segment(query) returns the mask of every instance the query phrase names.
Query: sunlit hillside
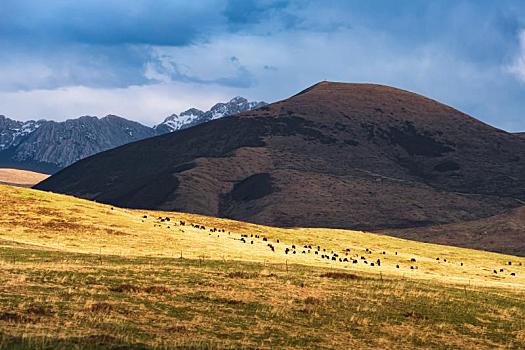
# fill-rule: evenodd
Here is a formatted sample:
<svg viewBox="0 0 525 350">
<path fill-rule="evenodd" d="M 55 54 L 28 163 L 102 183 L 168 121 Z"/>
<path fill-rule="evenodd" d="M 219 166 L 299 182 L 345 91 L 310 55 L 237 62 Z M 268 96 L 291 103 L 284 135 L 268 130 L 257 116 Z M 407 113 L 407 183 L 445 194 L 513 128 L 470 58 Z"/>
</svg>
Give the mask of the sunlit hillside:
<svg viewBox="0 0 525 350">
<path fill-rule="evenodd" d="M 49 175 L 25 170 L 6 168 L 0 168 L 0 184 L 7 184 L 26 187 L 30 187 L 40 182 L 49 177 Z"/>
<path fill-rule="evenodd" d="M 402 348 L 434 347 L 439 348 L 500 348 L 525 346 L 525 323 L 520 315 L 525 305 L 525 259 L 492 253 L 409 241 L 366 232 L 325 229 L 281 229 L 189 214 L 121 209 L 70 197 L 22 188 L 0 186 L 0 348 L 31 348 L 112 347 L 117 346 L 144 348 L 284 347 L 339 348 L 351 345 L 371 348 L 395 344 Z"/>
</svg>

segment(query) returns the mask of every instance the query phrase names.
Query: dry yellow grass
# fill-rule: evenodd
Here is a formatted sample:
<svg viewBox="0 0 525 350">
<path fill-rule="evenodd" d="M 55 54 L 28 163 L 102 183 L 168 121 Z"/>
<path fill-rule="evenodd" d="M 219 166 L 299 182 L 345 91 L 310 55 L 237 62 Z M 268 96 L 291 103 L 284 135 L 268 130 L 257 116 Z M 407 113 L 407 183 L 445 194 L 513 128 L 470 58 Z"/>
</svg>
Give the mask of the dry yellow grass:
<svg viewBox="0 0 525 350">
<path fill-rule="evenodd" d="M 369 349 L 386 348 L 491 349 L 522 348 L 525 344 L 525 323 L 521 316 L 525 303 L 524 259 L 505 255 L 415 242 L 364 232 L 322 229 L 283 229 L 188 214 L 122 209 L 70 197 L 17 187 L 0 186 L 0 349 L 63 349 L 134 348 L 138 349 L 193 348 L 308 348 L 315 349 L 354 348 Z M 358 264 L 320 259 L 334 250 L 342 258 L 358 259 Z M 296 245 L 296 254 L 284 252 Z M 370 265 L 380 259 L 381 267 Z M 268 242 L 276 248 L 274 253 L 268 246 Z M 314 254 L 319 244 L 322 252 Z M 244 244 L 241 235 L 248 235 Z"/>
<path fill-rule="evenodd" d="M 26 187 L 30 187 L 46 179 L 50 175 L 30 171 L 24 170 L 5 168 L 0 168 L 0 183 L 15 185 Z"/>
<path fill-rule="evenodd" d="M 196 259 L 235 260 L 285 264 L 299 264 L 405 278 L 435 280 L 441 282 L 513 288 L 525 288 L 525 259 L 495 253 L 416 242 L 365 232 L 345 230 L 296 228 L 288 229 L 269 227 L 222 219 L 181 213 L 122 209 L 62 195 L 15 187 L 0 186 L 0 204 L 3 208 L 0 218 L 0 239 L 8 240 L 68 252 L 123 256 L 182 257 Z M 320 258 L 324 254 L 332 256 L 332 251 L 350 262 L 341 262 Z M 285 254 L 285 248 L 296 245 L 295 253 Z M 240 239 L 242 234 L 248 235 L 244 244 Z M 274 253 L 268 246 L 269 242 L 276 248 Z M 169 217 L 170 221 L 161 222 L 161 218 Z M 318 245 L 322 248 L 319 254 L 315 254 Z M 192 224 L 205 227 L 205 229 L 192 227 Z M 376 260 L 381 259 L 381 267 L 377 266 Z M 209 232 L 214 228 L 224 232 Z M 311 244 L 312 250 L 303 247 Z M 350 263 L 353 259 L 358 260 L 356 264 Z M 184 221 L 187 225 L 181 226 L 180 221 Z"/>
</svg>

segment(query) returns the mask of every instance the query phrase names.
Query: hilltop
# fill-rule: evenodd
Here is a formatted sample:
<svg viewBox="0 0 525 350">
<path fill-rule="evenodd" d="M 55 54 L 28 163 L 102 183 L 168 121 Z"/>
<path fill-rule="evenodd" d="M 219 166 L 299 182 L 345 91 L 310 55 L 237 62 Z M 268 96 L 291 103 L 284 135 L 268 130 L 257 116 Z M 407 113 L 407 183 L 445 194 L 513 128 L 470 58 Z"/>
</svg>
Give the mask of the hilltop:
<svg viewBox="0 0 525 350">
<path fill-rule="evenodd" d="M 38 189 L 70 194 L 124 207 L 181 211 L 279 226 L 324 227 L 382 231 L 465 222 L 498 215 L 523 205 L 525 198 L 525 142 L 521 137 L 492 127 L 439 102 L 407 91 L 380 85 L 321 82 L 288 99 L 225 119 L 216 120 L 182 131 L 123 146 L 79 162 L 37 185 Z M 503 252 L 513 243 L 501 238 L 504 244 L 495 248 Z M 464 247 L 475 243 L 475 237 L 465 238 Z M 505 236 L 504 230 L 494 234 Z"/>
</svg>

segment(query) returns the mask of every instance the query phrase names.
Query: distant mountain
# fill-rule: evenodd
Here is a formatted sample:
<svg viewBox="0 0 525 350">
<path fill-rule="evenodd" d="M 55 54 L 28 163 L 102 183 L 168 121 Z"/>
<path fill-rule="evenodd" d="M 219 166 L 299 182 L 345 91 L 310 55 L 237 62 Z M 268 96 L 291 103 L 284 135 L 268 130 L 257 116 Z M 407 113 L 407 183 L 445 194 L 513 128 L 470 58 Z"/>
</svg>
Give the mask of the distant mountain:
<svg viewBox="0 0 525 350">
<path fill-rule="evenodd" d="M 277 226 L 350 228 L 371 231 L 415 228 L 479 220 L 522 206 L 525 201 L 525 142 L 521 137 L 492 127 L 446 105 L 414 93 L 382 85 L 321 82 L 288 99 L 251 111 L 213 121 L 174 133 L 159 136 L 117 148 L 80 161 L 38 184 L 35 188 L 73 195 L 125 207 L 182 211 Z M 492 240 L 507 243 L 496 249 L 507 249 L 517 237 L 502 229 L 493 231 Z M 462 237 L 465 245 L 474 246 L 477 234 Z"/>
<path fill-rule="evenodd" d="M 131 142 L 154 136 L 156 132 L 151 128 L 138 123 L 116 116 L 111 115 L 101 118 L 86 116 L 61 122 L 48 121 L 44 120 L 23 122 L 15 121 L 3 116 L 0 117 L 0 167 L 12 167 L 48 173 L 52 173 L 81 159 L 106 150 Z"/>
<path fill-rule="evenodd" d="M 171 132 L 188 128 L 206 122 L 224 117 L 229 116 L 259 108 L 268 105 L 264 102 L 250 102 L 246 99 L 238 96 L 225 103 L 216 103 L 209 111 L 205 112 L 198 109 L 192 108 L 178 115 L 174 114 L 166 118 L 164 122 L 154 127 L 155 130 L 160 134 Z"/>
<path fill-rule="evenodd" d="M 79 160 L 103 151 L 129 143 L 158 135 L 188 128 L 211 120 L 264 106 L 265 102 L 249 102 L 241 97 L 236 97 L 226 103 L 219 103 L 213 106 L 209 111 L 205 112 L 192 108 L 178 115 L 174 114 L 169 117 L 162 123 L 152 128 L 117 116 L 111 115 L 101 118 L 86 116 L 61 122 L 43 120 L 22 122 L 13 120 L 0 115 L 0 167 L 10 167 L 48 173 L 53 173 Z"/>
</svg>

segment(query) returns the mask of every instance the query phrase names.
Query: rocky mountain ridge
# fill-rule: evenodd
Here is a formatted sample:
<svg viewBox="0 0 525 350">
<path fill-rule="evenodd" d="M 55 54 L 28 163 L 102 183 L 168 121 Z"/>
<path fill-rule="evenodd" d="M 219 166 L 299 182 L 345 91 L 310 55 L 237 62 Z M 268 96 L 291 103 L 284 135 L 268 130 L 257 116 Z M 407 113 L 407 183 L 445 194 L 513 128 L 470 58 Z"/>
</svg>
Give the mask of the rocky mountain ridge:
<svg viewBox="0 0 525 350">
<path fill-rule="evenodd" d="M 79 160 L 103 151 L 111 149 L 128 143 L 171 132 L 184 129 L 215 119 L 264 106 L 265 102 L 249 102 L 241 97 L 236 97 L 228 102 L 215 104 L 209 111 L 204 112 L 194 108 L 189 109 L 178 116 L 174 114 L 155 127 L 149 127 L 112 114 L 102 118 L 90 116 L 85 116 L 60 122 L 45 120 L 15 121 L 0 114 L 0 167 L 11 167 L 47 173 L 54 173 L 67 166 Z"/>
</svg>

